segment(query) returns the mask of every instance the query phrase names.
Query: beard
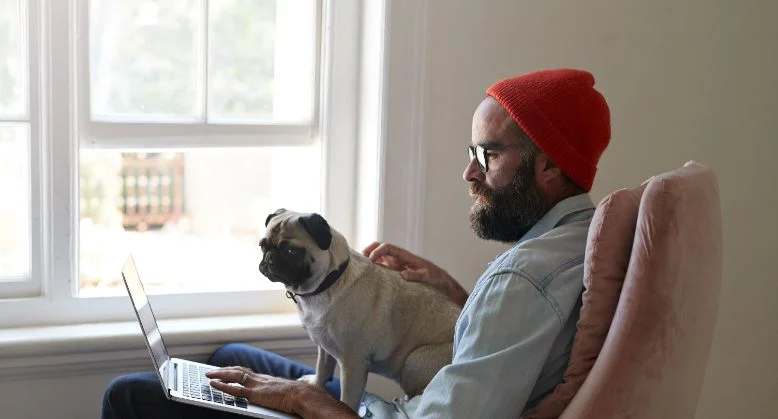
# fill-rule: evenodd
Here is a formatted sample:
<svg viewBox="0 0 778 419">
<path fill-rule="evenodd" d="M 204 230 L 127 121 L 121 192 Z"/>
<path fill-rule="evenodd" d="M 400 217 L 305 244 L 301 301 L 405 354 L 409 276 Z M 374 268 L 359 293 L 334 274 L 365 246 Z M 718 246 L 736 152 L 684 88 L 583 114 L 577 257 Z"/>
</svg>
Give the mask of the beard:
<svg viewBox="0 0 778 419">
<path fill-rule="evenodd" d="M 536 184 L 533 165 L 529 164 L 522 164 L 514 175 L 510 184 L 498 189 L 492 189 L 480 184 L 470 184 L 470 193 L 483 198 L 474 203 L 469 216 L 471 227 L 479 238 L 509 243 L 516 242 L 530 230 L 543 216 L 547 210 L 545 202 L 541 193 Z"/>
</svg>

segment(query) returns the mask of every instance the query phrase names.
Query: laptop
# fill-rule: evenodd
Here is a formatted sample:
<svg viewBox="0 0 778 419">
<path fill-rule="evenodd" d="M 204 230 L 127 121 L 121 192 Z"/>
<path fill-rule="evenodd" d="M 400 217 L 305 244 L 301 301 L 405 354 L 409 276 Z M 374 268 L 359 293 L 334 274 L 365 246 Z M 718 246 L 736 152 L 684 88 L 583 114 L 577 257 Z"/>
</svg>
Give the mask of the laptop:
<svg viewBox="0 0 778 419">
<path fill-rule="evenodd" d="M 205 372 L 218 367 L 170 357 L 165 346 L 150 304 L 142 284 L 132 256 L 129 256 L 122 271 L 122 276 L 139 323 L 161 385 L 166 396 L 170 400 L 217 410 L 253 417 L 273 419 L 295 417 L 284 413 L 250 404 L 243 398 L 237 398 L 210 387 L 209 379 L 204 376 Z"/>
</svg>

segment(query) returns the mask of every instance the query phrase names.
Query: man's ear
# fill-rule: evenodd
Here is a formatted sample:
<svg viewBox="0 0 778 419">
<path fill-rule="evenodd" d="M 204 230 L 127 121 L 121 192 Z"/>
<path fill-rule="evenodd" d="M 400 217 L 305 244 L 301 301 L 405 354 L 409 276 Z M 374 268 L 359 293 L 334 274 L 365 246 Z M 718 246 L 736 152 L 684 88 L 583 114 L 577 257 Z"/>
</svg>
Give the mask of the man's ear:
<svg viewBox="0 0 778 419">
<path fill-rule="evenodd" d="M 286 209 L 282 208 L 281 208 L 268 215 L 265 221 L 265 226 L 266 228 L 268 224 L 271 219 L 276 216 L 286 211 Z"/>
<path fill-rule="evenodd" d="M 536 157 L 534 165 L 535 177 L 539 187 L 544 188 L 544 189 L 553 185 L 562 178 L 562 171 L 554 162 L 543 153 L 538 153 Z"/>
<path fill-rule="evenodd" d="M 327 250 L 330 246 L 332 239 L 330 227 L 325 219 L 319 214 L 315 213 L 298 218 L 298 223 L 302 225 L 309 234 L 310 234 L 314 241 L 321 250 Z"/>
</svg>

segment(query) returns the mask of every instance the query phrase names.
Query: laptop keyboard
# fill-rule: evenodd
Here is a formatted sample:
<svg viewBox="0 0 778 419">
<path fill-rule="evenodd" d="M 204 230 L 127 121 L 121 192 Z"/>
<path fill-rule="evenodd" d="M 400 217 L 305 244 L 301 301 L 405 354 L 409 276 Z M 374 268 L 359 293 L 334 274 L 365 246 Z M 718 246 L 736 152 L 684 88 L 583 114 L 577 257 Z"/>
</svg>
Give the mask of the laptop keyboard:
<svg viewBox="0 0 778 419">
<path fill-rule="evenodd" d="M 232 406 L 244 409 L 247 409 L 248 401 L 244 398 L 238 398 L 215 389 L 209 384 L 210 380 L 205 375 L 206 372 L 214 368 L 195 364 L 181 363 L 183 374 L 182 392 L 184 396 L 213 402 L 224 405 Z"/>
</svg>

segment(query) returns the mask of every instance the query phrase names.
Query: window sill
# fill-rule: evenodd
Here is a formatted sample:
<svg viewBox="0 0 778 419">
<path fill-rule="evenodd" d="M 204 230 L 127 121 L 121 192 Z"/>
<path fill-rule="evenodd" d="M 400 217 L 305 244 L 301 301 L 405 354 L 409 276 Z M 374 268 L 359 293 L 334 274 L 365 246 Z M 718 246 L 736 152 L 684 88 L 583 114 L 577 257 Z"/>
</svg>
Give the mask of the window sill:
<svg viewBox="0 0 778 419">
<path fill-rule="evenodd" d="M 152 369 L 152 365 L 137 322 L 124 322 L 7 329 L 0 330 L 0 380 L 57 377 L 80 374 Z M 170 355 L 204 362 L 212 351 L 222 344 L 230 342 L 248 342 L 291 358 L 314 357 L 317 350 L 300 324 L 298 314 L 279 314 L 159 320 L 159 325 Z"/>
</svg>

